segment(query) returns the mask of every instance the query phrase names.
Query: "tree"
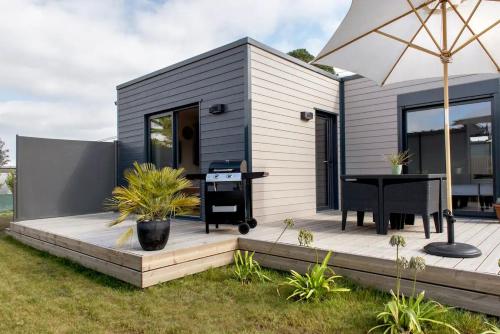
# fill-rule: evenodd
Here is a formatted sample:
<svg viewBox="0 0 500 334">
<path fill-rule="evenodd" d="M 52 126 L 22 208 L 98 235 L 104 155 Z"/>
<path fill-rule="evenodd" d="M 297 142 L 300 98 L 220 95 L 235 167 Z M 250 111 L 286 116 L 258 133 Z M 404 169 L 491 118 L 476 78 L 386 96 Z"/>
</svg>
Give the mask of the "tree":
<svg viewBox="0 0 500 334">
<path fill-rule="evenodd" d="M 6 185 L 12 194 L 14 193 L 15 181 L 15 173 L 11 171 L 8 175 L 5 182 Z"/>
<path fill-rule="evenodd" d="M 308 63 L 314 59 L 314 56 L 308 52 L 305 48 L 299 48 L 288 52 L 288 55 L 301 60 L 307 63 Z M 335 71 L 333 67 L 324 65 L 318 65 L 314 64 L 313 66 L 315 66 L 321 69 L 330 73 L 335 74 Z"/>
<path fill-rule="evenodd" d="M 9 158 L 8 153 L 9 151 L 6 147 L 5 149 L 5 144 L 0 138 L 0 167 L 4 166 L 9 162 Z"/>
</svg>

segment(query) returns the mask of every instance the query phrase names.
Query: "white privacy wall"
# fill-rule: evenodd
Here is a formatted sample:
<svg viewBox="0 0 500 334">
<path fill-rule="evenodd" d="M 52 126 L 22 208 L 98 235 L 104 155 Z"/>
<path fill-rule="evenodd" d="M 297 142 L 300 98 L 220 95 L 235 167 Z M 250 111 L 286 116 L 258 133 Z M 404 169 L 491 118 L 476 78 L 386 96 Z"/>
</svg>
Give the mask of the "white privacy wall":
<svg viewBox="0 0 500 334">
<path fill-rule="evenodd" d="M 338 93 L 340 82 L 252 45 L 250 45 L 250 68 L 251 126 L 251 144 L 252 166 L 254 171 L 267 171 L 271 176 L 253 181 L 253 215 L 261 223 L 281 220 L 287 217 L 302 217 L 315 214 L 316 210 L 315 149 L 315 120 L 307 122 L 300 119 L 300 112 L 305 111 L 314 112 L 315 108 L 338 113 L 339 100 Z"/>
<path fill-rule="evenodd" d="M 345 120 L 346 174 L 359 174 L 390 173 L 390 166 L 386 159 L 386 155 L 397 152 L 398 148 L 397 97 L 402 94 L 438 88 L 443 87 L 442 78 L 404 82 L 383 87 L 378 86 L 374 81 L 364 78 L 345 81 Z M 450 78 L 450 86 L 479 81 L 495 77 L 491 75 L 475 75 Z"/>
</svg>

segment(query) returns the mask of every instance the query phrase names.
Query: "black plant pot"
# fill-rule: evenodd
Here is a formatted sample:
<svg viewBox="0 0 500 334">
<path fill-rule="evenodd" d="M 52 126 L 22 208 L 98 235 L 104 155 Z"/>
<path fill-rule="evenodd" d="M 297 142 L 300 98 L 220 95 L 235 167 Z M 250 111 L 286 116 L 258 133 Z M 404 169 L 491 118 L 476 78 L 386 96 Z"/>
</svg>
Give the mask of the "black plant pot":
<svg viewBox="0 0 500 334">
<path fill-rule="evenodd" d="M 169 237 L 170 229 L 170 219 L 165 220 L 159 220 L 143 222 L 137 222 L 137 232 L 139 241 L 141 246 L 143 250 L 150 251 L 160 250 L 164 248 L 167 243 Z"/>
</svg>

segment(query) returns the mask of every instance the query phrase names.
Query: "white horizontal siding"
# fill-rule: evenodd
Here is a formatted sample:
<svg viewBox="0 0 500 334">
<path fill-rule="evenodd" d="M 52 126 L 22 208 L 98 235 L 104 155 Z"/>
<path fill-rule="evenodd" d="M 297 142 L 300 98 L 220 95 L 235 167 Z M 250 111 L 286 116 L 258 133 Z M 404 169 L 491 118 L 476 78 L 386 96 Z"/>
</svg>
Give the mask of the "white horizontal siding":
<svg viewBox="0 0 500 334">
<path fill-rule="evenodd" d="M 390 173 L 390 167 L 385 157 L 390 154 L 398 151 L 397 96 L 403 94 L 438 88 L 442 87 L 442 79 L 436 78 L 426 80 L 410 81 L 381 87 L 369 79 L 361 78 L 345 82 L 345 128 L 346 162 L 346 174 Z M 450 85 L 458 85 L 493 78 L 489 75 L 475 75 L 473 76 L 458 76 L 450 79 Z"/>
<path fill-rule="evenodd" d="M 300 112 L 307 111 L 314 112 L 315 108 L 338 113 L 339 100 L 338 93 L 339 84 L 335 80 L 300 66 L 256 47 L 251 45 L 250 52 L 252 151 L 252 167 L 254 171 L 267 171 L 271 176 L 253 181 L 253 213 L 256 219 L 262 223 L 279 220 L 289 217 L 301 217 L 314 214 L 316 210 L 315 132 L 315 120 L 307 122 L 300 120 Z"/>
</svg>

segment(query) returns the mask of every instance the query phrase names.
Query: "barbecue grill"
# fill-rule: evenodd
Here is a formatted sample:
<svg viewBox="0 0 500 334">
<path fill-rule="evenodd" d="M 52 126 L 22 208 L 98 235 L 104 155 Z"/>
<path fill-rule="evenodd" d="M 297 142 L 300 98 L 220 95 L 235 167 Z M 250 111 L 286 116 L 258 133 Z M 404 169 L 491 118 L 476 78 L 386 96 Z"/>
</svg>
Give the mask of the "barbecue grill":
<svg viewBox="0 0 500 334">
<path fill-rule="evenodd" d="M 206 233 L 209 233 L 209 224 L 215 224 L 217 229 L 219 224 L 227 224 L 238 225 L 238 229 L 241 234 L 247 234 L 251 228 L 255 228 L 258 222 L 251 215 L 251 180 L 264 177 L 269 174 L 265 172 L 247 172 L 247 164 L 245 160 L 224 160 L 222 161 L 213 161 L 209 166 L 208 173 L 204 174 L 191 174 L 186 176 L 190 180 L 197 179 L 205 181 L 205 213 Z"/>
</svg>

